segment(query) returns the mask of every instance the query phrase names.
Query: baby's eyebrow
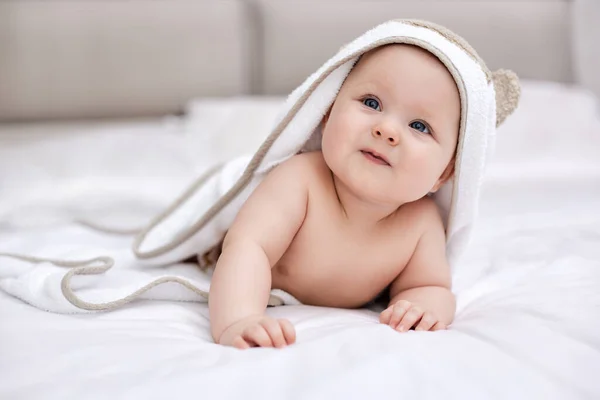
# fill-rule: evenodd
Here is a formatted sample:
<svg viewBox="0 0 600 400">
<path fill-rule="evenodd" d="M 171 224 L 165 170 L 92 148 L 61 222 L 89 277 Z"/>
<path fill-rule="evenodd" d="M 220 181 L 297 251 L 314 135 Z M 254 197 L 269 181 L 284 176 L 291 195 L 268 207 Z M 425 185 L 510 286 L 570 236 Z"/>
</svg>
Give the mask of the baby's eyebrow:
<svg viewBox="0 0 600 400">
<path fill-rule="evenodd" d="M 357 88 L 359 91 L 366 92 L 370 92 L 381 91 L 380 85 L 378 85 L 371 81 L 367 81 L 365 82 L 361 82 L 357 83 Z"/>
<path fill-rule="evenodd" d="M 436 120 L 436 114 L 438 113 L 432 112 L 432 107 L 425 106 L 419 105 L 417 105 L 410 108 L 412 108 L 411 110 L 415 115 L 419 115 L 419 118 L 429 121 L 430 120 Z"/>
</svg>

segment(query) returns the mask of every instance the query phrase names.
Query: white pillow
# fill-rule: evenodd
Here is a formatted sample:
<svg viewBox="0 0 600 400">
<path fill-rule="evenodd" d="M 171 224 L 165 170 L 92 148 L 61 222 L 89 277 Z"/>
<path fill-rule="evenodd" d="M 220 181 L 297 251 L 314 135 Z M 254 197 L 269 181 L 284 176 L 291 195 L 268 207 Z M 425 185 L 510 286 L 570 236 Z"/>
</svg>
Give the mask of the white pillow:
<svg viewBox="0 0 600 400">
<path fill-rule="evenodd" d="M 576 86 L 550 82 L 525 80 L 521 81 L 522 91 L 519 106 L 510 118 L 498 128 L 496 147 L 488 173 L 490 179 L 507 174 L 528 174 L 532 176 L 562 176 L 577 171 L 584 175 L 589 174 L 595 176 L 600 173 L 598 161 L 600 157 L 600 110 L 598 100 L 590 91 Z"/>
</svg>

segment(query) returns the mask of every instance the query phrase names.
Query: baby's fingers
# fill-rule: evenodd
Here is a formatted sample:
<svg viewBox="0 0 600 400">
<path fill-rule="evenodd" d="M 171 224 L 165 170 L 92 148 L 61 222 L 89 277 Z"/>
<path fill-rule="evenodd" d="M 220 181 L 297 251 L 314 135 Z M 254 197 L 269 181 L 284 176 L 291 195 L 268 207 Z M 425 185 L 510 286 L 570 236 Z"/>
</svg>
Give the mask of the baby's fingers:
<svg viewBox="0 0 600 400">
<path fill-rule="evenodd" d="M 422 318 L 423 314 L 423 310 L 418 307 L 411 307 L 404 315 L 397 327 L 396 330 L 402 332 L 409 330 L 414 324 Z"/>
<path fill-rule="evenodd" d="M 285 319 L 278 319 L 279 325 L 280 325 L 284 335 L 285 340 L 288 345 L 295 343 L 296 338 L 296 334 L 295 329 L 291 322 L 289 320 Z"/>
<path fill-rule="evenodd" d="M 415 330 L 420 331 L 425 331 L 429 330 L 438 322 L 436 318 L 429 312 L 425 312 L 422 317 L 420 321 L 415 328 Z"/>
<path fill-rule="evenodd" d="M 237 335 L 233 340 L 231 344 L 234 347 L 240 349 L 246 349 L 250 348 L 250 346 L 242 337 L 242 336 Z"/>
<path fill-rule="evenodd" d="M 250 343 L 262 347 L 272 347 L 273 345 L 272 341 L 269 335 L 263 326 L 256 324 L 258 325 L 253 325 L 244 330 L 242 337 L 245 341 Z"/>
<path fill-rule="evenodd" d="M 261 322 L 262 327 L 265 329 L 268 334 L 273 345 L 278 348 L 283 347 L 287 344 L 286 343 L 282 329 L 279 323 L 275 320 L 270 318 L 262 321 Z"/>
<path fill-rule="evenodd" d="M 430 330 L 433 331 L 443 330 L 447 329 L 447 326 L 442 322 L 438 322 L 432 326 Z"/>
<path fill-rule="evenodd" d="M 389 324 L 393 311 L 393 306 L 391 306 L 389 307 L 380 313 L 380 317 L 379 319 L 381 324 Z"/>
<path fill-rule="evenodd" d="M 392 314 L 388 325 L 396 330 L 398 325 L 405 315 L 407 311 L 411 309 L 412 305 L 410 302 L 402 300 L 394 304 Z"/>
</svg>

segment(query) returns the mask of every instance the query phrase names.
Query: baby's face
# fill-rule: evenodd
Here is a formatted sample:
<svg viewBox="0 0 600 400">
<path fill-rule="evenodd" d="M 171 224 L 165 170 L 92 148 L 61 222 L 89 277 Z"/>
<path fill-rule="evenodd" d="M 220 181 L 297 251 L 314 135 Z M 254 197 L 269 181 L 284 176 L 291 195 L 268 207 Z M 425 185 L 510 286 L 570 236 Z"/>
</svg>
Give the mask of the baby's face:
<svg viewBox="0 0 600 400">
<path fill-rule="evenodd" d="M 326 162 L 336 177 L 356 195 L 366 200 L 393 205 L 399 205 L 416 200 L 437 189 L 453 170 L 451 162 L 457 145 L 460 116 L 460 97 L 455 83 L 449 72 L 436 57 L 417 47 L 406 45 L 389 45 L 365 54 L 346 79 L 329 113 L 324 120 L 322 151 Z"/>
</svg>

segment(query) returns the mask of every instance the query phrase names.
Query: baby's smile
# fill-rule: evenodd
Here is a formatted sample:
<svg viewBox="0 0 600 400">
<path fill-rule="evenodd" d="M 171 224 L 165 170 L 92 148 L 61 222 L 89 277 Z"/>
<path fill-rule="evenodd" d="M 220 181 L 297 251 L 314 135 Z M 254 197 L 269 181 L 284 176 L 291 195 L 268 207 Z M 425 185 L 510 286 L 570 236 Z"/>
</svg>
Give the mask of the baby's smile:
<svg viewBox="0 0 600 400">
<path fill-rule="evenodd" d="M 362 149 L 361 152 L 365 157 L 365 158 L 374 163 L 380 165 L 391 166 L 391 165 L 385 156 L 373 150 L 369 149 Z"/>
</svg>

